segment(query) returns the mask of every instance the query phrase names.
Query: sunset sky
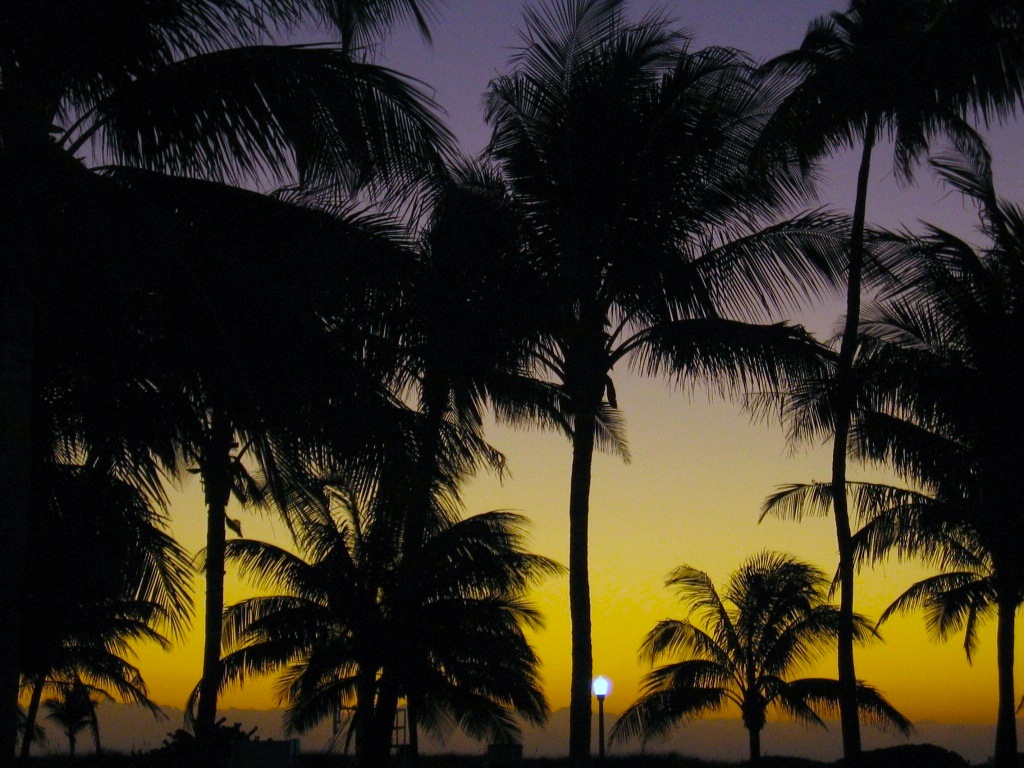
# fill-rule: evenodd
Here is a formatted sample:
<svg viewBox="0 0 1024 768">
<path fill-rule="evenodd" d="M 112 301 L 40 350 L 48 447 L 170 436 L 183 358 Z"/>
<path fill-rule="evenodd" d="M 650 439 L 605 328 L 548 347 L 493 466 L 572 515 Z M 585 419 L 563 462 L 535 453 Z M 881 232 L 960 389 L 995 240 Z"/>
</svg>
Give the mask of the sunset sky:
<svg viewBox="0 0 1024 768">
<path fill-rule="evenodd" d="M 705 391 L 675 391 L 664 381 L 642 379 L 618 369 L 616 383 L 633 459 L 628 466 L 613 456 L 596 456 L 591 501 L 591 576 L 595 670 L 614 681 L 607 709 L 616 713 L 632 702 L 645 669 L 635 659 L 643 635 L 661 618 L 686 616 L 662 582 L 670 570 L 684 563 L 707 571 L 718 585 L 748 556 L 766 548 L 794 553 L 832 573 L 836 559 L 832 519 L 803 522 L 758 521 L 760 503 L 778 484 L 829 479 L 828 448 L 791 452 L 778 425 L 751 423 L 735 404 L 710 400 Z M 521 16 L 520 0 L 450 0 L 433 21 L 434 45 L 426 46 L 412 30 L 394 35 L 380 60 L 431 85 L 466 153 L 476 154 L 487 142 L 481 97 L 493 75 L 507 70 Z M 892 621 L 881 630 L 886 641 L 858 651 L 858 676 L 881 689 L 911 720 L 994 723 L 996 694 L 994 625 L 985 627 L 974 665 L 967 665 L 959 636 L 942 645 L 927 638 L 920 614 Z M 466 514 L 500 508 L 520 511 L 532 520 L 532 548 L 565 564 L 568 560 L 568 497 L 571 451 L 567 440 L 555 434 L 492 428 L 488 437 L 508 457 L 511 474 L 502 482 L 488 476 L 475 479 L 465 491 Z M 693 35 L 695 47 L 730 44 L 762 60 L 798 45 L 811 18 L 845 6 L 830 0 L 676 0 L 658 5 Z M 880 226 L 914 228 L 921 219 L 966 233 L 975 220 L 959 199 L 939 187 L 924 167 L 913 189 L 898 189 L 884 148 L 878 148 L 868 218 Z M 548 621 L 534 639 L 542 659 L 546 693 L 553 708 L 568 707 L 569 669 L 568 583 L 564 577 L 550 580 L 532 595 Z M 180 707 L 201 672 L 201 643 L 199 630 L 172 655 L 144 648 L 139 661 L 156 702 Z M 857 610 L 873 618 L 914 579 L 926 574 L 913 566 L 891 563 L 859 577 Z M 1023 198 L 1020 125 L 993 130 L 997 189 L 1006 197 Z M 192 552 L 203 546 L 204 511 L 197 480 L 174 496 L 172 530 Z M 845 211 L 852 207 L 854 157 L 844 154 L 826 165 L 819 204 Z M 235 509 L 228 514 L 241 520 L 247 537 L 287 541 L 283 523 Z M 225 695 L 225 707 L 271 707 L 274 699 L 267 682 Z M 829 334 L 841 311 L 835 302 L 799 318 L 817 333 Z M 229 573 L 228 601 L 242 597 L 244 588 Z M 834 677 L 834 659 L 828 658 L 814 672 Z M 655 3 L 635 2 L 632 7 L 638 16 Z M 196 579 L 196 598 L 201 609 L 202 579 Z M 866 472 L 853 468 L 851 478 L 866 478 Z"/>
</svg>

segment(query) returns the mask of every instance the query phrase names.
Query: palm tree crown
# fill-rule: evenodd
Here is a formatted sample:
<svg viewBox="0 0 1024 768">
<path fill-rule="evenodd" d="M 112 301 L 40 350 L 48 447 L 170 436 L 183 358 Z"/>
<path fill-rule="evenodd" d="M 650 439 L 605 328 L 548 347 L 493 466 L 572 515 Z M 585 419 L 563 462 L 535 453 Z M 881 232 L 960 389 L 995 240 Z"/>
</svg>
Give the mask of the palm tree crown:
<svg viewBox="0 0 1024 768">
<path fill-rule="evenodd" d="M 45 700 L 44 705 L 48 713 L 47 718 L 59 724 L 68 740 L 70 758 L 74 758 L 76 753 L 77 735 L 86 728 L 92 728 L 97 754 L 100 746 L 98 723 L 96 712 L 98 701 L 94 694 L 95 689 L 76 678 L 72 681 L 59 686 L 59 696 Z"/>
<path fill-rule="evenodd" d="M 537 626 L 540 616 L 522 599 L 525 588 L 539 577 L 559 570 L 550 560 L 526 553 L 521 544 L 521 517 L 497 511 L 453 522 L 451 511 L 435 510 L 433 524 L 413 550 L 403 544 L 403 530 L 415 521 L 403 501 L 419 497 L 415 483 L 402 487 L 403 472 L 389 474 L 369 497 L 335 486 L 328 488 L 322 505 L 310 507 L 295 528 L 300 557 L 266 543 L 241 539 L 229 542 L 228 557 L 258 584 L 284 589 L 278 596 L 252 598 L 227 609 L 225 631 L 231 651 L 223 660 L 224 682 L 239 681 L 252 674 L 283 671 L 279 690 L 288 707 L 288 726 L 303 732 L 342 707 L 354 709 L 351 730 L 360 764 L 377 765 L 387 757 L 398 698 L 407 700 L 411 727 L 444 733 L 456 726 L 477 737 L 511 739 L 519 733 L 514 713 L 538 723 L 546 717 L 546 704 L 539 688 L 538 661 L 523 632 L 524 626 Z"/>
<path fill-rule="evenodd" d="M 668 655 L 685 654 L 683 660 L 658 667 L 645 678 L 640 698 L 620 717 L 613 730 L 613 738 L 655 737 L 682 721 L 735 703 L 750 734 L 751 761 L 760 757 L 760 736 L 769 706 L 812 725 L 825 726 L 819 714 L 820 708 L 833 709 L 837 701 L 837 681 L 814 678 L 791 679 L 792 673 L 814 661 L 835 640 L 838 624 L 838 610 L 824 600 L 828 582 L 823 572 L 788 555 L 766 552 L 748 559 L 732 576 L 721 596 L 706 574 L 686 565 L 673 572 L 665 584 L 674 587 L 697 621 L 664 619 L 647 635 L 639 654 L 650 663 Z M 858 693 L 862 710 L 881 724 L 907 731 L 910 725 L 874 688 L 860 683 Z M 862 619 L 858 619 L 858 633 L 862 638 L 870 633 Z"/>
</svg>

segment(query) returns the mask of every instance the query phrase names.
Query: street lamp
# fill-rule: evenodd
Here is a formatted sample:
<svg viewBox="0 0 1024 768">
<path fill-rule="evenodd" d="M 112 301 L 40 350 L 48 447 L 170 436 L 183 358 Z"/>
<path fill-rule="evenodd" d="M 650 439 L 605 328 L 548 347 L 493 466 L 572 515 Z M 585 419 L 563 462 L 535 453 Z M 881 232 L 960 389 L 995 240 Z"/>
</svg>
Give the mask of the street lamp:
<svg viewBox="0 0 1024 768">
<path fill-rule="evenodd" d="M 593 692 L 598 701 L 599 715 L 599 749 L 598 756 L 600 761 L 604 761 L 605 755 L 604 700 L 610 691 L 611 685 L 609 680 L 602 676 L 598 676 L 593 680 L 592 687 Z"/>
</svg>

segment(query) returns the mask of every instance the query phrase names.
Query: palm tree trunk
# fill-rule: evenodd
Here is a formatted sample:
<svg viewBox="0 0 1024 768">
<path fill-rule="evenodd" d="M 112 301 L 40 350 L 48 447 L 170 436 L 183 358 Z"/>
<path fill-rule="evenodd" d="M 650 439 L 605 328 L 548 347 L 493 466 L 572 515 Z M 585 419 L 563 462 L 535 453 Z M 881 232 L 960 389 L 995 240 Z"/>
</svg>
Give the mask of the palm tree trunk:
<svg viewBox="0 0 1024 768">
<path fill-rule="evenodd" d="M 376 665 L 360 663 L 357 684 L 357 698 L 354 719 L 356 766 L 367 766 L 372 748 L 373 719 L 376 694 Z"/>
<path fill-rule="evenodd" d="M 419 753 L 417 715 L 417 710 L 414 697 L 410 696 L 407 699 L 407 717 L 408 739 L 408 746 L 406 766 L 409 768 L 414 768 L 418 763 Z"/>
<path fill-rule="evenodd" d="M 847 293 L 846 317 L 836 374 L 837 391 L 832 466 L 832 498 L 839 556 L 840 608 L 838 639 L 838 670 L 840 715 L 844 756 L 849 758 L 862 752 L 857 699 L 857 686 L 854 657 L 854 571 L 852 535 L 846 491 L 848 443 L 853 410 L 856 400 L 856 386 L 853 375 L 854 360 L 858 344 L 864 252 L 864 239 L 867 193 L 876 127 L 875 118 L 868 118 L 858 179 L 850 248 Z"/>
<path fill-rule="evenodd" d="M 98 717 L 96 709 L 96 706 L 93 706 L 90 718 L 90 725 L 92 732 L 94 741 L 95 753 L 97 756 L 102 754 Z"/>
<path fill-rule="evenodd" d="M 380 687 L 373 716 L 373 725 L 371 731 L 371 741 L 370 748 L 365 754 L 365 762 L 359 763 L 359 768 L 388 768 L 393 737 L 395 721 L 398 705 L 398 693 L 390 684 L 384 683 Z"/>
<path fill-rule="evenodd" d="M 749 761 L 752 765 L 760 762 L 761 752 L 761 728 L 748 727 L 749 755 L 750 753 Z"/>
<path fill-rule="evenodd" d="M 997 633 L 998 703 L 994 762 L 995 768 L 1017 768 L 1017 738 L 1015 717 L 1014 666 L 1014 650 L 1016 603 L 1013 590 L 1003 588 L 998 596 Z"/>
<path fill-rule="evenodd" d="M 433 377 L 425 375 L 422 385 L 422 403 L 423 423 L 418 434 L 420 457 L 417 467 L 419 477 L 415 480 L 413 494 L 406 515 L 402 554 L 403 561 L 409 561 L 422 548 L 433 509 L 434 481 L 439 475 L 439 459 L 445 426 L 445 416 L 448 409 L 449 391 L 447 387 L 435 386 Z"/>
<path fill-rule="evenodd" d="M 571 625 L 572 659 L 570 711 L 569 757 L 573 765 L 580 768 L 589 764 L 592 717 L 591 684 L 593 672 L 588 552 L 589 502 L 596 416 L 594 409 L 586 408 L 576 414 L 573 436 L 573 458 L 570 485 L 569 590 Z"/>
<path fill-rule="evenodd" d="M 233 430 L 227 415 L 222 411 L 215 409 L 211 418 L 209 440 L 203 455 L 200 468 L 207 508 L 206 583 L 203 666 L 196 719 L 196 736 L 208 744 L 216 725 L 217 699 L 221 673 L 221 642 L 224 599 L 225 551 L 226 535 L 225 528 L 226 510 L 231 488 L 231 450 L 233 446 Z"/>
<path fill-rule="evenodd" d="M 41 675 L 33 679 L 32 684 L 33 686 L 25 721 L 25 728 L 22 738 L 20 756 L 22 760 L 27 760 L 29 756 L 32 743 L 34 739 L 35 726 L 37 719 L 45 677 Z"/>
</svg>

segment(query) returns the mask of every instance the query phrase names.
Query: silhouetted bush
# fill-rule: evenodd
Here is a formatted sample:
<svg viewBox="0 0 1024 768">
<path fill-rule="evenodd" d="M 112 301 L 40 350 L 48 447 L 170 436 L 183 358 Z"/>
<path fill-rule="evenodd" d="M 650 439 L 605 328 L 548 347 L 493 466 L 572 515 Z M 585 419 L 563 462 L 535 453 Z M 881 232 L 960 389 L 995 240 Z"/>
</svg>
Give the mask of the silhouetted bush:
<svg viewBox="0 0 1024 768">
<path fill-rule="evenodd" d="M 178 729 L 168 735 L 161 746 L 147 755 L 148 760 L 143 761 L 143 765 L 171 768 L 192 765 L 208 753 L 201 751 L 200 744 L 193 733 L 184 729 Z M 226 725 L 226 719 L 222 718 L 216 722 L 210 750 L 217 760 L 226 765 L 231 755 L 231 743 L 239 741 L 258 741 L 258 726 L 246 731 L 241 723 L 237 722 L 230 726 Z"/>
<path fill-rule="evenodd" d="M 970 765 L 966 760 L 956 753 L 931 744 L 911 744 L 868 751 L 855 758 L 839 760 L 836 765 L 845 768 L 962 768 Z"/>
</svg>

